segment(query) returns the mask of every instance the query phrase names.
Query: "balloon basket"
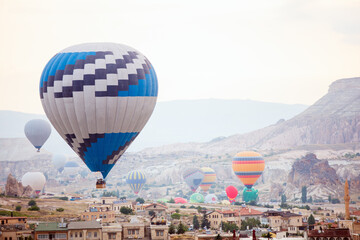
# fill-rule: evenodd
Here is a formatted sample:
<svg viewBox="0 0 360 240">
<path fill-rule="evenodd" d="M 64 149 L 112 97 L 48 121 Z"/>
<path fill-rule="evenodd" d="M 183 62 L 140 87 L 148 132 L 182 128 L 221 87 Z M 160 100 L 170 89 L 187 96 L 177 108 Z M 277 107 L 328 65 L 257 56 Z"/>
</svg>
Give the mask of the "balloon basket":
<svg viewBox="0 0 360 240">
<path fill-rule="evenodd" d="M 96 188 L 98 189 L 102 189 L 106 188 L 106 181 L 102 179 L 98 179 L 96 183 Z"/>
</svg>

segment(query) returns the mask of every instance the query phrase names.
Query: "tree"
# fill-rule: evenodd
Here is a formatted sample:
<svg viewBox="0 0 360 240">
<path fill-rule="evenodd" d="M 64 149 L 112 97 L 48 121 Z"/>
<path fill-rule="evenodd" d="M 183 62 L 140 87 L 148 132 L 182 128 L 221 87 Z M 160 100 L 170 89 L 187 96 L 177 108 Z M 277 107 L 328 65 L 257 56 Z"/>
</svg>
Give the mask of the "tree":
<svg viewBox="0 0 360 240">
<path fill-rule="evenodd" d="M 315 223 L 315 219 L 313 215 L 311 214 L 308 218 L 308 225 L 314 225 Z"/>
<path fill-rule="evenodd" d="M 260 224 L 261 224 L 259 220 L 254 218 L 250 218 L 246 220 L 243 220 L 241 223 L 241 230 L 246 230 L 247 228 L 252 229 L 256 227 L 260 226 Z"/>
<path fill-rule="evenodd" d="M 179 220 L 181 216 L 181 214 L 177 213 L 173 213 L 172 215 L 171 213 L 171 218 L 174 219 L 178 219 Z"/>
<path fill-rule="evenodd" d="M 186 208 L 186 206 L 185 205 L 181 205 L 180 208 Z"/>
<path fill-rule="evenodd" d="M 231 231 L 229 232 L 233 232 L 233 230 L 239 230 L 239 227 L 234 223 L 222 222 L 222 230 L 226 232 Z"/>
<path fill-rule="evenodd" d="M 37 204 L 35 200 L 31 200 L 28 202 L 28 206 L 36 206 Z"/>
<path fill-rule="evenodd" d="M 64 210 L 64 208 L 57 208 L 56 211 L 59 212 L 63 212 Z"/>
<path fill-rule="evenodd" d="M 175 210 L 176 213 L 180 213 L 180 210 L 178 209 Z"/>
<path fill-rule="evenodd" d="M 330 194 L 328 197 L 329 204 L 330 203 L 332 202 L 332 198 Z"/>
<path fill-rule="evenodd" d="M 204 213 L 201 225 L 201 228 L 206 228 L 204 227 L 209 228 L 210 228 L 210 223 L 207 218 L 206 213 Z"/>
<path fill-rule="evenodd" d="M 136 200 L 136 202 L 139 202 L 141 204 L 145 203 L 145 200 L 142 198 L 138 197 Z"/>
<path fill-rule="evenodd" d="M 313 200 L 311 195 L 310 198 L 308 200 L 309 203 L 313 203 Z"/>
<path fill-rule="evenodd" d="M 174 225 L 172 224 L 170 224 L 168 232 L 170 234 L 175 234 L 176 231 L 174 230 L 176 230 Z"/>
<path fill-rule="evenodd" d="M 180 222 L 180 223 L 177 228 L 177 234 L 182 234 L 186 232 L 187 230 L 188 232 L 188 227 Z"/>
<path fill-rule="evenodd" d="M 308 187 L 304 186 L 302 188 L 302 198 L 301 196 L 302 203 L 306 203 L 307 199 L 307 188 Z"/>
<path fill-rule="evenodd" d="M 175 200 L 172 198 L 167 202 L 171 203 L 175 203 Z"/>
<path fill-rule="evenodd" d="M 287 195 L 283 194 L 281 196 L 281 204 L 287 203 L 286 202 L 286 196 Z"/>
<path fill-rule="evenodd" d="M 149 214 L 151 216 L 155 215 L 155 213 L 152 209 L 151 211 L 150 209 Z"/>
<path fill-rule="evenodd" d="M 19 205 L 17 205 L 15 209 L 17 211 L 21 211 L 21 208 L 23 208 Z"/>
<path fill-rule="evenodd" d="M 120 212 L 127 215 L 132 213 L 133 210 L 130 208 L 124 206 L 120 208 Z"/>
<path fill-rule="evenodd" d="M 331 202 L 332 204 L 336 204 L 340 203 L 340 200 L 336 198 L 332 199 Z"/>
<path fill-rule="evenodd" d="M 200 228 L 200 224 L 197 216 L 195 215 L 194 214 L 193 221 L 193 228 L 195 229 L 199 229 Z"/>
</svg>

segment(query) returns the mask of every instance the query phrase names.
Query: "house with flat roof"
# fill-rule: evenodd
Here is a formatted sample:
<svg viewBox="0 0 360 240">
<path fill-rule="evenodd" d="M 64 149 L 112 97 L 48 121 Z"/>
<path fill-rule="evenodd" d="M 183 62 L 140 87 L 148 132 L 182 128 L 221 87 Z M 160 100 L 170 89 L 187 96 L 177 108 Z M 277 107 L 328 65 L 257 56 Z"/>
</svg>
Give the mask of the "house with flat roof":
<svg viewBox="0 0 360 240">
<path fill-rule="evenodd" d="M 83 240 L 87 239 L 94 240 L 101 240 L 102 238 L 102 226 L 100 222 L 96 221 L 82 221 L 80 222 L 70 222 L 68 225 L 68 239 L 71 240 Z"/>
<path fill-rule="evenodd" d="M 57 239 L 62 240 L 66 240 L 68 239 L 67 234 L 68 229 L 67 227 L 67 223 L 51 222 L 48 222 L 44 223 L 39 223 L 36 227 L 34 231 L 35 240 L 39 240 L 37 239 L 44 240 L 53 240 Z"/>
</svg>

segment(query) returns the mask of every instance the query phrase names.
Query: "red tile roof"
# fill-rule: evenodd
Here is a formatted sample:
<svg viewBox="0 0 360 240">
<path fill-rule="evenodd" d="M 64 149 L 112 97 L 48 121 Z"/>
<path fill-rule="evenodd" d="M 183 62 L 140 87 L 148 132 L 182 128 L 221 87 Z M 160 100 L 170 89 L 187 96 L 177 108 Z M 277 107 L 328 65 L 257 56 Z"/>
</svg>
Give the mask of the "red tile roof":
<svg viewBox="0 0 360 240">
<path fill-rule="evenodd" d="M 356 216 L 360 216 L 360 210 L 356 210 L 358 211 L 354 211 L 350 214 Z"/>
<path fill-rule="evenodd" d="M 145 209 L 150 207 L 151 206 L 157 206 L 155 205 L 160 206 L 164 208 L 167 209 L 167 207 L 161 204 L 157 203 L 154 203 L 149 205 L 143 208 L 145 208 Z"/>
<path fill-rule="evenodd" d="M 246 216 L 261 215 L 263 214 L 263 212 L 253 209 L 245 207 L 244 207 L 239 210 L 239 214 L 242 216 Z"/>
<path fill-rule="evenodd" d="M 308 237 L 348 237 L 348 238 L 350 237 L 350 233 L 349 229 L 326 229 L 322 231 L 314 230 L 310 230 L 309 233 Z"/>
</svg>

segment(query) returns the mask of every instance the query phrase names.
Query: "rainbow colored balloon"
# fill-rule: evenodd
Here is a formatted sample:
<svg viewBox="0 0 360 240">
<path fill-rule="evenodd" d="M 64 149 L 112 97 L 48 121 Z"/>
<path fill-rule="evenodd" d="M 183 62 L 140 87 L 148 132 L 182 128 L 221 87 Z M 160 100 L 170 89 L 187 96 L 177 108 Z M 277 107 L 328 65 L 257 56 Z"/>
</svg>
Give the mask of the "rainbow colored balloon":
<svg viewBox="0 0 360 240">
<path fill-rule="evenodd" d="M 205 175 L 202 182 L 201 181 L 200 188 L 205 192 L 207 192 L 211 186 L 215 183 L 216 179 L 216 175 L 215 171 L 211 168 L 207 167 L 204 167 L 200 169 L 204 174 Z"/>
<path fill-rule="evenodd" d="M 232 167 L 235 174 L 249 190 L 250 190 L 257 180 L 261 175 L 265 167 L 265 162 L 263 157 L 259 153 L 251 151 L 247 151 L 243 152 L 237 153 L 233 159 L 232 163 Z"/>
</svg>

